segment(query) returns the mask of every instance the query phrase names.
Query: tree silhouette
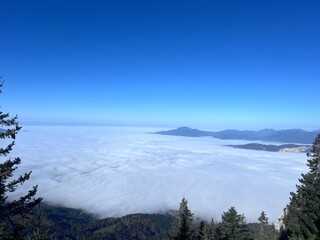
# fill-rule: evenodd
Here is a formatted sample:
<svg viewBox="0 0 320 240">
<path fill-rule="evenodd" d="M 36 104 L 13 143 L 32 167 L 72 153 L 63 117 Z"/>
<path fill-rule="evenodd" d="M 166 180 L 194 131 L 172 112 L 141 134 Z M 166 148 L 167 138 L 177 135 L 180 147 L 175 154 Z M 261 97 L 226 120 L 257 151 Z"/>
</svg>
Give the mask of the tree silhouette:
<svg viewBox="0 0 320 240">
<path fill-rule="evenodd" d="M 283 221 L 283 226 L 282 239 L 320 239 L 320 133 L 314 141 L 311 152 L 307 154 L 308 158 L 307 165 L 310 169 L 308 173 L 300 175 L 303 176 L 299 180 L 300 184 L 298 185 L 295 193 L 291 193 L 291 198 L 289 203 L 285 210 L 285 215 Z"/>
<path fill-rule="evenodd" d="M 8 198 L 8 193 L 14 192 L 19 185 L 21 185 L 30 178 L 31 171 L 17 177 L 13 175 L 21 161 L 20 157 L 12 158 L 8 157 L 15 143 L 16 134 L 18 133 L 21 128 L 17 120 L 17 116 L 11 118 L 8 113 L 4 113 L 0 110 L 0 137 L 2 145 L 0 148 L 0 157 L 5 159 L 0 162 L 0 239 L 21 239 L 20 232 L 23 227 L 20 220 L 28 218 L 31 211 L 35 206 L 41 202 L 42 198 L 35 198 L 37 190 L 37 186 L 35 186 L 24 195 L 16 200 L 10 202 L 6 199 Z M 2 93 L 1 89 L 3 85 L 3 80 L 0 84 L 0 93 Z"/>
<path fill-rule="evenodd" d="M 180 204 L 180 207 L 176 217 L 173 225 L 172 234 L 171 238 L 175 240 L 189 240 L 193 239 L 193 232 L 192 228 L 193 220 L 193 215 L 189 209 L 187 205 L 188 204 L 187 199 L 183 198 Z"/>
<path fill-rule="evenodd" d="M 245 218 L 243 214 L 238 214 L 235 208 L 236 207 L 231 207 L 227 212 L 223 212 L 222 216 L 222 220 L 220 226 L 220 231 L 221 239 L 226 240 L 238 240 L 245 239 L 246 237 Z"/>
</svg>

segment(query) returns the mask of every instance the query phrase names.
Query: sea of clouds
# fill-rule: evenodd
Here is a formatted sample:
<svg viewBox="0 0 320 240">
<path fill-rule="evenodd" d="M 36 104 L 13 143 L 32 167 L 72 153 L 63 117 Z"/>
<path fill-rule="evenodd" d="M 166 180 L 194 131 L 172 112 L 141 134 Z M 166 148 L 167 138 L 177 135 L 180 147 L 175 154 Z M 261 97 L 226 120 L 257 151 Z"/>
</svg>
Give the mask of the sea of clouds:
<svg viewBox="0 0 320 240">
<path fill-rule="evenodd" d="M 38 184 L 39 188 L 38 194 L 48 203 L 74 208 L 79 208 L 102 217 L 119 216 L 134 213 L 149 213 L 164 212 L 168 210 L 177 209 L 182 198 L 186 196 L 190 207 L 197 217 L 220 220 L 222 212 L 233 206 L 247 217 L 248 222 L 256 221 L 262 211 L 266 211 L 270 222 L 275 222 L 288 202 L 290 191 L 294 191 L 301 173 L 307 171 L 305 153 L 278 153 L 239 149 L 225 146 L 229 144 L 244 144 L 248 141 L 233 140 L 221 140 L 209 137 L 197 138 L 158 135 L 150 133 L 161 129 L 117 127 L 57 126 L 27 126 L 18 134 L 12 157 L 19 156 L 23 161 L 16 172 L 21 173 L 32 170 L 32 178 L 9 197 L 13 198 L 24 193 L 33 185 Z"/>
</svg>

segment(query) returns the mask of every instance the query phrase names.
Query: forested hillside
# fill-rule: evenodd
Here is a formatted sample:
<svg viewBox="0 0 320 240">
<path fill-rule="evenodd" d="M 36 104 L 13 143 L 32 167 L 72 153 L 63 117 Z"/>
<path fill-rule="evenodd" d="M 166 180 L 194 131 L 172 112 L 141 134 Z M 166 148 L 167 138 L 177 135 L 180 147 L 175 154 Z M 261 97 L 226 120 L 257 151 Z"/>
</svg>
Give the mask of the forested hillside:
<svg viewBox="0 0 320 240">
<path fill-rule="evenodd" d="M 119 218 L 110 218 L 100 219 L 95 217 L 80 210 L 61 207 L 55 207 L 43 204 L 34 211 L 34 221 L 31 222 L 25 230 L 24 236 L 33 239 L 68 239 L 72 240 L 81 239 L 141 239 L 168 239 L 169 234 L 174 216 L 167 214 L 135 214 L 129 215 Z"/>
<path fill-rule="evenodd" d="M 257 220 L 257 223 L 246 223 L 244 215 L 237 213 L 236 209 L 232 207 L 222 214 L 222 221 L 218 223 L 213 219 L 209 223 L 200 219 L 194 219 L 192 214 L 187 205 L 187 201 L 183 199 L 180 208 L 177 212 L 173 212 L 166 214 L 135 214 L 129 215 L 119 218 L 111 218 L 99 219 L 80 210 L 61 207 L 56 207 L 43 204 L 35 209 L 32 221 L 28 222 L 23 231 L 23 239 L 49 239 L 53 240 L 62 239 L 74 240 L 83 239 L 95 240 L 100 239 L 112 239 L 116 240 L 127 239 L 155 239 L 213 239 L 246 239 L 250 240 L 261 239 L 260 235 L 267 237 L 262 239 L 277 239 L 278 233 L 275 231 L 274 226 L 269 224 L 267 217 L 264 212 Z M 186 216 L 186 211 L 189 212 Z"/>
</svg>

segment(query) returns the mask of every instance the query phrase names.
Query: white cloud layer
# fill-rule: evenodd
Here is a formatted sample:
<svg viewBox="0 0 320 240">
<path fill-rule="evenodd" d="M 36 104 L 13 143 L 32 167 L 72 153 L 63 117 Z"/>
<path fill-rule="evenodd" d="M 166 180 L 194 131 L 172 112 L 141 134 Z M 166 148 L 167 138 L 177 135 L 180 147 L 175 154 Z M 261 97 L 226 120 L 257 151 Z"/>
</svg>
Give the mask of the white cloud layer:
<svg viewBox="0 0 320 240">
<path fill-rule="evenodd" d="M 203 138 L 193 138 L 157 135 L 147 133 L 160 129 L 105 127 L 70 127 L 53 126 L 38 127 L 32 126 L 24 128 L 25 132 L 19 133 L 13 155 L 21 157 L 22 163 L 17 172 L 21 173 L 29 170 L 33 171 L 30 181 L 14 193 L 15 197 L 24 192 L 32 185 L 39 184 L 39 196 L 43 197 L 47 202 L 74 208 L 81 208 L 91 213 L 97 214 L 102 217 L 117 216 L 133 213 L 146 213 L 163 212 L 167 210 L 178 209 L 182 197 L 187 197 L 191 210 L 199 217 L 220 219 L 221 213 L 234 205 L 240 213 L 244 213 L 249 222 L 256 221 L 262 211 L 266 211 L 271 222 L 275 221 L 289 200 L 289 192 L 295 190 L 295 186 L 301 173 L 307 171 L 305 154 L 297 153 L 277 153 L 230 148 L 224 145 L 248 143 L 246 141 L 222 140 L 207 137 Z"/>
</svg>

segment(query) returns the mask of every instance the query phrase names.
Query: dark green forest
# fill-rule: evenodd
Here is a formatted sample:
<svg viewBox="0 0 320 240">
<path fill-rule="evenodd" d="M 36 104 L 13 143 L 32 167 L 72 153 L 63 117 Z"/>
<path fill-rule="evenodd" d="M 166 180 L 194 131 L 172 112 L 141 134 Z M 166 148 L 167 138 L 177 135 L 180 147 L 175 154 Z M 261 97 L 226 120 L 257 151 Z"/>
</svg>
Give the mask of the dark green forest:
<svg viewBox="0 0 320 240">
<path fill-rule="evenodd" d="M 266 216 L 257 223 L 245 223 L 243 215 L 237 213 L 235 209 L 231 208 L 222 215 L 223 219 L 220 224 L 214 221 L 206 222 L 199 219 L 193 219 L 193 215 L 187 206 L 187 201 L 183 200 L 182 205 L 178 211 L 166 214 L 135 214 L 129 215 L 119 218 L 111 218 L 99 219 L 80 210 L 61 207 L 50 206 L 42 203 L 34 209 L 32 217 L 26 221 L 24 220 L 25 225 L 20 234 L 21 238 L 2 238 L 5 239 L 68 239 L 72 240 L 81 239 L 167 239 L 250 239 L 277 239 L 278 232 L 274 231 L 274 226 L 268 224 Z M 185 216 L 188 217 L 183 225 Z M 185 215 L 185 211 L 190 212 Z"/>
</svg>

